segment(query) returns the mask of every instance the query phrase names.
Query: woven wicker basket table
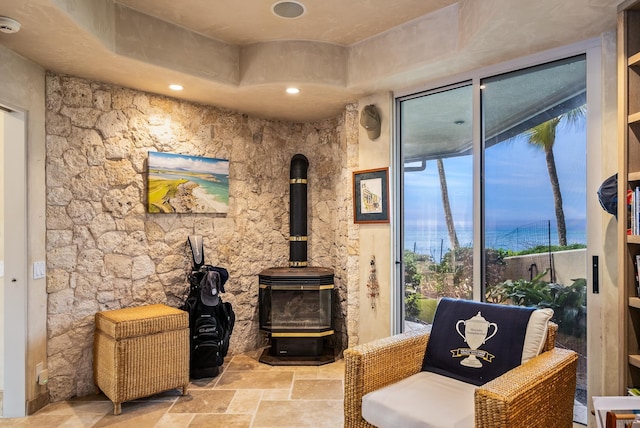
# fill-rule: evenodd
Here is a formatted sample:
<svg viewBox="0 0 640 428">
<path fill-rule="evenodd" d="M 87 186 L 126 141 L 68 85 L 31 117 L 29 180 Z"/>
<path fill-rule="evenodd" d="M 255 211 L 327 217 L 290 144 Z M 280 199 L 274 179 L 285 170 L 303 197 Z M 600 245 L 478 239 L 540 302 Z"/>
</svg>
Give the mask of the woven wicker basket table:
<svg viewBox="0 0 640 428">
<path fill-rule="evenodd" d="M 94 353 L 93 367 L 95 384 L 114 404 L 114 415 L 121 414 L 121 403 L 176 388 L 182 388 L 182 394 L 186 395 L 189 379 L 189 324 L 187 312 L 161 304 L 151 305 L 99 312 L 95 316 Z"/>
</svg>

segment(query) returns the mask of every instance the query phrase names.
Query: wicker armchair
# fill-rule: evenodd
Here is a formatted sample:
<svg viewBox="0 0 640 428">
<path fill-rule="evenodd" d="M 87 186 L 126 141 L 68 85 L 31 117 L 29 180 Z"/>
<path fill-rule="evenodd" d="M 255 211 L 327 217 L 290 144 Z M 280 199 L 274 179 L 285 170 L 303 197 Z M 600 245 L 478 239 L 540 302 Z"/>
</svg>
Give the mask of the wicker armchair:
<svg viewBox="0 0 640 428">
<path fill-rule="evenodd" d="M 557 325 L 550 323 L 545 345 L 542 354 L 477 388 L 475 392 L 475 427 L 505 428 L 510 427 L 572 427 L 574 397 L 576 384 L 577 354 L 572 351 L 554 347 Z M 345 365 L 345 385 L 344 402 L 345 428 L 362 427 L 373 427 L 362 416 L 362 398 L 365 394 L 401 380 L 420 371 L 429 337 L 427 329 L 409 332 L 353 347 L 344 351 Z"/>
</svg>

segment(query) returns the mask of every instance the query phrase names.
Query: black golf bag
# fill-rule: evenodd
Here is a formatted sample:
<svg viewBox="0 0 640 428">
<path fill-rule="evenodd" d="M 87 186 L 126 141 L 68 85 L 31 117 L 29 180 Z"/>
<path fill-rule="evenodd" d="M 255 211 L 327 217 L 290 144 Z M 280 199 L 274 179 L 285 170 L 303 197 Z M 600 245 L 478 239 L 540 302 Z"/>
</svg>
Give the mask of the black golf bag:
<svg viewBox="0 0 640 428">
<path fill-rule="evenodd" d="M 193 251 L 194 259 L 194 268 L 188 277 L 190 287 L 188 296 L 182 308 L 189 313 L 190 335 L 190 377 L 195 379 L 209 377 L 216 377 L 219 373 L 219 368 L 223 363 L 228 351 L 230 338 L 235 322 L 235 314 L 230 303 L 221 301 L 220 293 L 224 293 L 224 283 L 229 279 L 226 269 L 205 264 L 201 247 L 198 253 L 201 257 L 200 261 L 196 259 L 196 251 Z M 194 237 L 190 237 L 189 242 L 193 248 Z"/>
</svg>

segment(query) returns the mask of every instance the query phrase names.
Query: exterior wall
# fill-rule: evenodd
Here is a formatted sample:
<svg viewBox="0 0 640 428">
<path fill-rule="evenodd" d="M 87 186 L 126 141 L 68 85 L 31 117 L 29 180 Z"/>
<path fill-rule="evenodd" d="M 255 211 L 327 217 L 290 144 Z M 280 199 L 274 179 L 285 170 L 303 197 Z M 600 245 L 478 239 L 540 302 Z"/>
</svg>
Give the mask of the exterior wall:
<svg viewBox="0 0 640 428">
<path fill-rule="evenodd" d="M 93 393 L 92 344 L 95 312 L 158 302 L 180 307 L 189 288 L 185 278 L 191 262 L 185 245 L 188 234 L 203 234 L 206 262 L 227 268 L 230 276 L 223 299 L 232 303 L 237 316 L 230 346 L 231 354 L 264 347 L 264 338 L 258 331 L 258 273 L 265 268 L 289 265 L 289 166 L 292 155 L 302 152 L 309 160 L 308 205 L 310 209 L 308 258 L 310 265 L 335 268 L 336 295 L 336 349 L 341 350 L 346 345 L 347 291 L 350 282 L 347 264 L 347 220 L 352 202 L 349 154 L 357 144 L 356 106 L 348 106 L 341 116 L 315 123 L 295 124 L 253 118 L 232 111 L 189 103 L 63 75 L 47 74 L 47 260 L 49 389 L 52 402 Z M 150 214 L 146 212 L 146 161 L 149 150 L 230 159 L 229 213 L 225 215 L 185 214 Z"/>
<path fill-rule="evenodd" d="M 586 249 L 572 250 L 551 253 L 551 258 L 555 274 L 555 282 L 567 286 L 573 284 L 573 279 L 582 278 L 587 278 L 587 267 L 586 263 L 587 259 Z M 548 253 L 524 255 L 505 258 L 506 265 L 505 274 L 505 278 L 515 279 L 520 278 L 530 279 L 530 266 L 535 263 L 538 270 L 533 272 L 534 278 L 537 273 L 542 273 L 550 264 Z M 541 279 L 547 281 L 551 281 L 550 272 Z"/>
</svg>

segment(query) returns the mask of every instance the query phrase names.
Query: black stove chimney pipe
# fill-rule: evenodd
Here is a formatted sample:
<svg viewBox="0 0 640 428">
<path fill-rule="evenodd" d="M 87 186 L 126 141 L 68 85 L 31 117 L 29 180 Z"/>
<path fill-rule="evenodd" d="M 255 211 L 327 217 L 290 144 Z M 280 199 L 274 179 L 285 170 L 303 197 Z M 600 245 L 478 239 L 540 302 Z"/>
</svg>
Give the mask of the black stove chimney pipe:
<svg viewBox="0 0 640 428">
<path fill-rule="evenodd" d="M 291 160 L 290 173 L 290 254 L 289 267 L 294 268 L 298 268 L 307 267 L 307 178 L 308 160 L 303 154 L 295 154 Z"/>
</svg>

